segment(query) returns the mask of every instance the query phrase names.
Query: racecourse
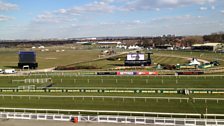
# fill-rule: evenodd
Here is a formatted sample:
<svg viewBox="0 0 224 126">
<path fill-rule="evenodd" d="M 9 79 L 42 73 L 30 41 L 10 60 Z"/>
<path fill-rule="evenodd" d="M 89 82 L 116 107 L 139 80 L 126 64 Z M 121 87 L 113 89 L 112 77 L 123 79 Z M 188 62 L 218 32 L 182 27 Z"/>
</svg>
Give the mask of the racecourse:
<svg viewBox="0 0 224 126">
<path fill-rule="evenodd" d="M 155 112 L 178 113 L 205 113 L 206 107 L 209 111 L 206 113 L 213 114 L 224 114 L 223 108 L 224 102 L 223 98 L 215 99 L 217 98 L 201 98 L 193 97 L 189 96 L 188 98 L 172 97 L 136 97 L 114 96 L 99 96 L 43 96 L 27 95 L 1 95 L 0 100 L 0 107 L 21 108 L 30 108 L 53 109 L 59 109 L 82 110 L 95 110 L 118 111 L 128 111 L 151 112 Z"/>
<path fill-rule="evenodd" d="M 50 72 L 44 72 L 46 69 L 51 71 L 50 67 L 54 67 L 59 65 L 82 66 L 95 66 L 103 70 L 107 71 L 112 68 L 118 67 L 123 65 L 124 55 L 118 56 L 123 60 L 106 60 L 108 59 L 92 60 L 98 58 L 99 50 L 97 49 L 91 51 L 86 49 L 80 51 L 68 49 L 64 52 L 58 53 L 54 51 L 44 52 L 38 52 L 38 60 L 40 64 L 40 68 L 48 68 L 40 71 L 32 71 L 19 72 L 16 76 L 12 75 L 6 75 L 0 76 L 0 107 L 5 108 L 51 109 L 62 109 L 75 110 L 73 112 L 66 112 L 63 114 L 79 114 L 76 110 L 105 111 L 135 112 L 174 113 L 190 113 L 202 115 L 205 114 L 224 114 L 223 106 L 224 104 L 224 86 L 223 84 L 224 78 L 223 74 L 211 75 L 176 76 L 172 75 L 130 76 L 119 76 L 115 75 L 109 76 L 97 76 L 95 72 L 99 70 L 94 70 L 63 72 L 58 71 Z M 174 65 L 178 63 L 183 64 L 187 62 L 189 58 L 195 57 L 206 61 L 217 60 L 221 63 L 220 69 L 223 65 L 223 54 L 204 52 L 191 52 L 169 51 L 153 50 L 154 55 L 152 56 L 154 65 L 158 63 L 163 64 L 169 64 Z M 4 68 L 15 68 L 17 59 L 14 55 L 18 50 L 4 50 L 0 56 L 4 56 L 0 64 Z M 190 95 L 185 95 L 181 91 L 190 90 Z M 142 71 L 157 71 L 152 67 Z M 84 112 L 81 114 L 97 114 L 90 112 Z M 161 70 L 160 69 L 159 73 L 166 72 Z M 75 54 L 70 57 L 67 56 L 71 54 Z M 201 71 L 208 71 L 210 70 L 204 69 Z M 219 69 L 219 67 L 214 67 L 214 69 Z M 138 71 L 138 69 L 134 69 L 133 71 Z M 104 114 L 109 114 L 105 112 Z"/>
<path fill-rule="evenodd" d="M 52 88 L 58 88 L 62 87 L 67 88 L 118 88 L 215 88 L 220 89 L 224 88 L 223 84 L 224 76 L 217 76 L 213 75 L 215 76 L 21 76 L 9 76 L 5 77 L 5 76 L 0 77 L 1 81 L 0 86 L 2 88 L 16 88 L 19 86 L 31 85 L 35 85 L 37 87 L 44 87 L 48 85 L 50 83 L 52 83 Z M 50 77 L 51 81 L 52 82 L 45 82 L 43 84 L 41 79 L 45 79 Z M 40 79 L 37 83 L 36 79 Z"/>
</svg>

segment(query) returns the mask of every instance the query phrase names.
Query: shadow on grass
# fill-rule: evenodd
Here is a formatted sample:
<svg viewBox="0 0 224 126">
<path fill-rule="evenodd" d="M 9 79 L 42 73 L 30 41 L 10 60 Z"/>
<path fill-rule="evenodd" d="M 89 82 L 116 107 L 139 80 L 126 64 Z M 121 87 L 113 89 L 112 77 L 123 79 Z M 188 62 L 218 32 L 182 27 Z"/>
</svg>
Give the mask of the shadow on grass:
<svg viewBox="0 0 224 126">
<path fill-rule="evenodd" d="M 108 65 L 115 66 L 124 66 L 124 64 L 110 64 Z"/>
<path fill-rule="evenodd" d="M 18 66 L 3 66 L 6 68 L 18 69 Z"/>
</svg>

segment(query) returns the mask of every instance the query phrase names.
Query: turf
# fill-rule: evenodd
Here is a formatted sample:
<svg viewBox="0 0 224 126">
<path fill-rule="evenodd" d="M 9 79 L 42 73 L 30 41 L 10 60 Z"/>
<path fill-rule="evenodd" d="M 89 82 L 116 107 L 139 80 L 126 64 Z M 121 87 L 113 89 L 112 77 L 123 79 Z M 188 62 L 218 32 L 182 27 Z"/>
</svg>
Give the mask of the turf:
<svg viewBox="0 0 224 126">
<path fill-rule="evenodd" d="M 172 51 L 170 50 L 153 50 L 153 53 L 163 55 L 167 55 L 165 56 L 170 55 L 188 57 L 193 58 L 204 59 L 210 61 L 219 61 L 221 65 L 219 66 L 224 66 L 224 53 L 219 53 L 204 51 L 205 52 L 199 51 L 193 51 L 187 50 L 189 51 L 177 50 Z"/>
<path fill-rule="evenodd" d="M 129 99 L 114 99 L 110 98 L 106 99 L 98 98 L 90 99 L 92 98 L 85 98 L 84 100 L 81 98 L 75 98 L 74 100 L 71 98 L 40 98 L 40 99 L 31 97 L 31 100 L 27 97 L 4 97 L 0 97 L 0 107 L 32 108 L 61 109 L 71 109 L 102 110 L 125 111 L 159 112 L 186 113 L 205 113 L 206 106 L 208 109 L 208 113 L 224 114 L 223 105 L 224 105 L 224 101 L 219 101 L 219 104 L 215 101 L 207 101 L 207 103 L 202 100 L 196 100 L 196 102 L 183 100 L 169 100 L 171 101 L 163 100 L 149 99 L 145 101 L 144 99 L 135 99 L 137 100 Z M 42 76 L 35 76 L 11 77 L 13 76 L 5 77 L 0 77 L 1 80 L 0 87 L 16 87 L 20 85 L 29 85 L 31 84 L 19 83 L 12 83 L 12 80 L 20 80 L 30 78 L 44 78 L 48 77 L 52 78 L 53 82 L 55 83 L 54 87 L 72 87 L 76 88 L 80 87 L 93 88 L 101 87 L 106 88 L 110 87 L 117 88 L 156 88 L 154 87 L 163 88 L 183 88 L 187 87 L 192 88 L 215 88 L 219 89 L 224 87 L 223 82 L 224 77 L 219 77 L 213 76 L 209 77 L 203 76 L 198 77 L 196 76 L 192 76 L 184 77 L 186 76 L 174 77 L 170 76 L 166 77 L 146 76 L 71 76 L 67 75 L 63 76 Z M 177 94 L 151 94 L 121 93 L 0 93 L 3 94 L 11 94 L 18 95 L 22 94 L 29 95 L 35 94 L 46 95 L 55 95 L 53 96 L 62 95 L 74 96 L 81 95 L 85 95 L 92 96 L 90 95 L 107 96 L 131 96 L 140 97 L 144 96 L 149 97 L 192 97 L 202 97 L 223 98 L 223 95 L 213 94 L 192 94 L 188 96 Z M 45 84 L 35 84 L 38 86 L 41 86 Z M 176 85 L 176 80 L 179 82 Z M 116 84 L 116 79 L 118 80 Z M 148 83 L 145 81 L 148 80 Z"/>
<path fill-rule="evenodd" d="M 87 98 L 83 99 L 79 98 L 74 99 L 70 98 L 33 98 L 29 99 L 28 97 L 22 98 L 0 97 L 0 107 L 36 108 L 44 108 L 48 109 L 52 108 L 61 109 L 81 109 L 127 111 L 157 112 L 196 113 L 204 114 L 207 107 L 208 109 L 208 113 L 224 114 L 224 108 L 223 110 L 224 101 L 219 101 L 219 104 L 215 101 L 210 101 L 206 102 L 198 99 L 195 103 L 191 100 L 187 101 L 173 100 L 168 101 L 166 100 L 156 100 L 154 99 L 150 100 L 136 99 L 135 101 L 132 99 L 111 99 L 93 98 L 95 99 Z M 15 87 L 27 85 L 36 85 L 36 87 L 43 87 L 50 83 L 37 84 L 33 83 L 15 82 L 11 82 L 14 80 L 21 80 L 31 78 L 52 78 L 54 84 L 53 87 L 82 88 L 133 88 L 137 89 L 144 88 L 174 88 L 172 89 L 181 88 L 198 88 L 203 89 L 207 88 L 224 89 L 224 85 L 223 83 L 224 77 L 210 76 L 212 77 L 200 76 L 190 76 L 186 77 L 182 76 L 176 77 L 170 76 L 166 77 L 158 76 L 78 76 L 72 73 L 70 74 L 66 74 L 54 76 L 49 75 L 23 76 L 14 77 L 16 76 L 0 77 L 0 88 Z M 82 50 L 67 49 L 63 52 L 58 53 L 54 51 L 45 52 L 37 51 L 38 58 L 37 59 L 40 66 L 39 68 L 46 68 L 63 65 L 73 64 L 82 61 L 88 61 L 97 58 L 100 51 L 99 49 L 90 50 L 86 49 Z M 174 57 L 169 57 L 169 55 L 188 57 L 194 57 L 207 60 L 219 60 L 222 67 L 223 65 L 224 54 L 208 52 L 166 51 L 160 51 L 154 50 L 153 53 L 156 54 L 152 56 L 153 63 L 170 64 L 185 63 L 187 59 Z M 3 94 L 18 94 L 16 95 L 25 94 L 30 95 L 34 94 L 47 95 L 87 95 L 89 96 L 93 95 L 112 96 L 133 96 L 162 97 L 202 97 L 223 98 L 223 94 L 192 94 L 188 96 L 177 94 L 158 94 L 116 93 L 20 93 L 0 93 Z M 1 56 L 0 68 L 16 68 L 18 60 L 17 53 L 19 49 L 1 49 L 0 58 Z M 98 61 L 76 64 L 74 65 L 79 65 L 96 66 L 105 69 L 123 65 L 123 61 L 98 60 Z M 59 50 L 63 48 L 55 48 Z"/>
<path fill-rule="evenodd" d="M 53 87 L 60 87 L 87 88 L 219 88 L 224 88 L 223 82 L 224 78 L 224 77 L 214 76 L 209 77 L 203 76 L 187 76 L 189 77 L 181 76 L 177 77 L 171 76 L 164 77 L 160 76 L 50 76 L 50 78 L 52 78 L 53 83 Z M 33 78 L 38 78 L 40 79 L 41 77 L 37 77 L 33 76 L 29 77 L 25 77 L 0 77 L 1 83 L 0 82 L 0 87 L 15 87 L 27 85 L 36 85 L 36 87 L 42 87 L 47 85 L 45 84 L 28 83 L 20 82 L 11 82 L 14 80 L 22 80 L 30 78 L 35 79 Z M 43 79 L 45 77 L 43 76 L 42 76 Z"/>
<path fill-rule="evenodd" d="M 93 92 L 85 93 L 76 93 L 72 92 L 68 93 L 64 92 L 63 93 L 53 92 L 43 92 L 45 93 L 35 92 L 30 93 L 28 92 L 0 92 L 0 95 L 32 95 L 41 95 L 58 96 L 120 96 L 141 97 L 166 97 L 164 98 L 169 97 L 188 98 L 220 98 L 224 98 L 224 94 L 192 94 L 188 95 L 180 94 L 169 94 L 161 93 L 157 94 L 153 93 L 124 93 L 92 93 Z"/>
<path fill-rule="evenodd" d="M 223 80 L 219 78 L 219 80 L 211 78 L 206 78 L 208 79 L 202 78 L 195 78 L 189 77 L 191 78 L 184 77 L 180 78 L 170 77 L 143 77 L 103 77 L 105 78 L 97 77 L 83 77 L 75 78 L 75 84 L 74 82 L 74 78 L 70 78 L 68 77 L 66 78 L 56 78 L 54 79 L 55 87 L 114 87 L 119 88 L 117 87 L 124 88 L 173 88 L 223 88 L 224 86 L 222 81 Z M 62 84 L 61 82 L 62 79 Z"/>
<path fill-rule="evenodd" d="M 125 55 L 118 57 L 121 59 L 119 60 L 106 60 L 108 59 L 94 61 L 90 62 L 78 63 L 71 66 L 96 66 L 94 67 L 105 69 L 105 70 L 117 67 L 124 66 L 124 60 L 126 56 Z M 177 63 L 182 64 L 187 63 L 188 60 L 183 58 L 172 57 L 162 56 L 152 56 L 152 60 L 154 64 L 159 64 L 157 63 L 164 64 L 179 64 Z"/>
<path fill-rule="evenodd" d="M 3 107 L 27 108 L 56 109 L 70 109 L 103 110 L 124 111 L 132 111 L 153 112 L 159 112 L 180 113 L 205 113 L 206 106 L 208 109 L 208 113 L 224 114 L 224 110 L 222 109 L 224 104 L 224 101 L 219 101 L 219 104 L 215 101 L 207 101 L 207 104 L 203 101 L 196 101 L 195 103 L 191 101 L 187 102 L 186 100 L 179 101 L 181 100 L 159 100 L 153 99 L 149 100 L 139 99 L 132 100 L 134 99 L 125 99 L 123 102 L 123 99 L 114 99 L 110 98 L 106 99 L 98 98 L 91 99 L 93 98 L 85 98 L 84 100 L 81 98 L 75 98 L 74 100 L 71 98 L 33 98 L 29 99 L 28 97 L 24 98 L 19 98 L 3 97 L 5 98 L 0 97 L 0 106 Z"/>
<path fill-rule="evenodd" d="M 67 65 L 73 63 L 83 61 L 88 61 L 97 58 L 100 52 L 100 50 L 74 50 L 70 49 L 66 50 L 63 52 L 58 52 L 54 51 L 57 49 L 50 49 L 50 51 L 48 52 L 35 51 L 37 52 L 37 61 L 39 65 L 39 69 L 45 68 L 49 68 L 63 65 Z M 0 49 L 1 53 L 0 54 L 1 59 L 0 64 L 0 68 L 16 68 L 17 70 L 18 58 L 18 54 L 19 50 L 30 50 L 28 49 L 20 49 L 16 48 L 14 49 Z M 60 50 L 64 49 L 65 48 L 60 48 Z"/>
<path fill-rule="evenodd" d="M 39 69 L 67 65 L 72 64 L 75 66 L 95 66 L 99 68 L 106 69 L 113 68 L 119 66 L 123 66 L 125 57 L 125 55 L 121 56 L 121 60 L 120 61 L 116 60 L 101 60 L 90 62 L 88 61 L 90 61 L 97 58 L 100 53 L 101 49 L 94 48 L 94 49 L 90 48 L 90 49 L 86 48 L 82 49 L 72 49 L 64 46 L 56 48 L 54 47 L 48 47 L 49 51 L 47 52 L 43 52 L 39 50 L 37 50 L 37 61 L 39 64 Z M 221 64 L 222 67 L 224 64 L 224 54 L 211 52 L 200 52 L 178 51 L 169 51 L 153 50 L 154 55 L 152 55 L 152 59 L 153 63 L 158 64 L 156 63 L 165 64 L 183 64 L 187 62 L 187 59 L 175 57 L 169 57 L 169 55 L 189 57 L 193 57 L 207 60 L 209 61 L 214 60 L 218 60 Z M 18 54 L 17 54 L 19 50 L 31 50 L 27 48 L 22 49 L 18 48 L 10 48 L 2 49 L 1 47 L 0 51 L 1 51 L 0 55 L 1 59 L 0 64 L 0 68 L 17 68 L 18 58 Z M 56 50 L 66 50 L 63 52 L 56 52 Z M 87 62 L 85 63 L 79 64 L 79 62 Z M 122 50 L 117 50 L 115 51 L 119 52 Z M 167 56 L 162 56 L 162 55 L 166 55 Z"/>
</svg>

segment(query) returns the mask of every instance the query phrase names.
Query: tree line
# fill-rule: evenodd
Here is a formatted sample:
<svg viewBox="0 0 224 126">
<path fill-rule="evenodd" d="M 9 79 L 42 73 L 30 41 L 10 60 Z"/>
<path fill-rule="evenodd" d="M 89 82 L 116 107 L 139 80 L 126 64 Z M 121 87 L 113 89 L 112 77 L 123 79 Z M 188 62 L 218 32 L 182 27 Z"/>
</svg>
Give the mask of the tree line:
<svg viewBox="0 0 224 126">
<path fill-rule="evenodd" d="M 218 33 L 214 33 L 210 35 L 204 35 L 203 37 L 204 41 L 209 42 L 213 42 L 224 43 L 224 32 L 220 32 Z"/>
<path fill-rule="evenodd" d="M 194 44 L 200 44 L 208 42 L 213 43 L 224 43 L 224 32 L 220 32 L 218 33 L 214 33 L 209 35 L 199 36 L 167 36 L 156 37 L 148 38 L 141 38 L 141 41 L 138 42 L 138 45 L 146 47 L 158 45 L 162 45 L 166 44 L 180 46 L 190 46 Z"/>
</svg>

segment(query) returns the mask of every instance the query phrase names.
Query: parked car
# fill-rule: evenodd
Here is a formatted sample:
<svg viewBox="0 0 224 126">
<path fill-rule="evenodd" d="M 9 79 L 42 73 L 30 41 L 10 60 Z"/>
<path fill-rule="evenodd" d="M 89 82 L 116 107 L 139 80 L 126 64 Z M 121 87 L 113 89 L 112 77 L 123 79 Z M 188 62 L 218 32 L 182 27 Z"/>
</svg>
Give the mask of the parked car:
<svg viewBox="0 0 224 126">
<path fill-rule="evenodd" d="M 0 74 L 3 74 L 4 72 L 1 68 L 0 70 Z"/>
<path fill-rule="evenodd" d="M 5 69 L 3 73 L 6 74 L 15 74 L 16 72 L 16 70 L 14 69 Z"/>
<path fill-rule="evenodd" d="M 210 62 L 210 64 L 214 64 L 214 66 L 219 66 L 221 64 L 217 61 L 214 61 Z"/>
</svg>

